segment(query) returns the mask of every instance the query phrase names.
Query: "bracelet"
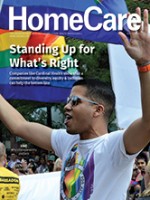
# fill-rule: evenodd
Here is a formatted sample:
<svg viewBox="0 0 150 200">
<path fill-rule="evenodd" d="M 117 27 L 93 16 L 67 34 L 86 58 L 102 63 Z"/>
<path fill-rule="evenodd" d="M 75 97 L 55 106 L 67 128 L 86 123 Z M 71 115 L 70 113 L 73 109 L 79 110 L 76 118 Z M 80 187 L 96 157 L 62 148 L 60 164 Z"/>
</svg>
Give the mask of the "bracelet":
<svg viewBox="0 0 150 200">
<path fill-rule="evenodd" d="M 149 64 L 150 64 L 150 61 L 147 62 L 140 65 L 137 64 L 138 67 L 143 67 Z"/>
<path fill-rule="evenodd" d="M 150 62 L 148 63 L 147 64 L 138 66 L 138 71 L 141 72 L 146 72 L 150 71 Z"/>
</svg>

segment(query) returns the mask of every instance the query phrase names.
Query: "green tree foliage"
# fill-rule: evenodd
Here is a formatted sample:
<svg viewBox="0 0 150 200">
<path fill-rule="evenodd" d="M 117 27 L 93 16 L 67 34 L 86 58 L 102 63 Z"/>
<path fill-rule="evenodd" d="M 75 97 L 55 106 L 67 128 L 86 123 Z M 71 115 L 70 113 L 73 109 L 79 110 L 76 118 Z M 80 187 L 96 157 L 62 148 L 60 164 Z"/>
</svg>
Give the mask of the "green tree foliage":
<svg viewBox="0 0 150 200">
<path fill-rule="evenodd" d="M 71 46 L 75 46 L 77 51 L 75 52 L 77 53 L 72 56 L 75 58 L 79 61 L 79 71 L 81 72 L 81 76 L 85 78 L 87 78 L 88 77 L 101 79 L 106 81 L 110 81 L 109 69 L 109 65 L 107 48 L 107 44 L 98 42 L 93 42 L 75 39 L 70 38 L 66 38 L 67 44 Z M 86 46 L 95 48 L 92 54 L 91 53 L 87 54 L 83 53 L 80 53 L 78 49 L 81 44 L 83 44 Z"/>
<path fill-rule="evenodd" d="M 143 12 L 143 9 L 149 9 L 150 11 L 150 0 L 126 0 L 126 2 L 128 9 L 131 13 L 134 12 L 137 7 L 140 7 L 142 10 Z"/>
</svg>

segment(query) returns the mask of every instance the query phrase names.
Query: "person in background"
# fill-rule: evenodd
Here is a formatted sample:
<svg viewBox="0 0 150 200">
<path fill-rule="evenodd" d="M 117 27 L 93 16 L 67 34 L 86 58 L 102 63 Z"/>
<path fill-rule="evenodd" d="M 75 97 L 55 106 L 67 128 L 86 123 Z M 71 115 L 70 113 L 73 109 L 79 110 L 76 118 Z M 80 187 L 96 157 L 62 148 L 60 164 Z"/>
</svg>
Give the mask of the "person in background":
<svg viewBox="0 0 150 200">
<path fill-rule="evenodd" d="M 47 159 L 47 164 L 50 172 L 52 172 L 54 167 L 54 163 L 58 157 L 53 153 L 55 152 L 50 152 L 50 154 L 48 154 Z"/>
<path fill-rule="evenodd" d="M 145 172 L 145 168 L 148 162 L 148 158 L 146 153 L 145 152 L 141 152 L 136 158 L 136 164 L 138 168 L 138 169 L 142 172 L 140 173 Z"/>
<path fill-rule="evenodd" d="M 36 174 L 37 170 L 37 166 L 38 167 L 34 160 L 29 160 L 28 167 L 28 174 Z"/>
<path fill-rule="evenodd" d="M 7 199 L 13 200 L 17 200 L 18 199 L 18 195 L 20 190 L 20 183 L 18 175 L 9 170 L 5 167 L 7 161 L 6 156 L 6 150 L 4 145 L 1 141 L 0 144 L 0 200 Z"/>
<path fill-rule="evenodd" d="M 145 187 L 144 180 L 145 169 L 148 163 L 148 157 L 146 153 L 145 152 L 141 152 L 136 158 L 136 164 L 140 172 L 137 177 L 137 180 L 141 187 L 141 191 L 140 189 L 141 192 L 144 191 Z"/>
<path fill-rule="evenodd" d="M 26 175 L 28 172 L 28 161 L 26 159 L 22 158 L 21 161 L 22 166 L 23 170 L 25 173 Z"/>
<path fill-rule="evenodd" d="M 128 200 L 134 200 L 138 197 L 141 190 L 141 185 L 140 185 L 138 177 L 140 173 L 140 171 L 135 163 L 133 167 L 132 177 L 128 190 Z"/>
<path fill-rule="evenodd" d="M 16 162 L 18 163 L 15 163 L 14 167 L 11 169 L 14 173 L 18 175 L 19 176 L 28 174 L 27 173 L 26 169 L 25 171 L 24 169 L 21 162 Z"/>
<path fill-rule="evenodd" d="M 145 190 L 143 191 L 138 199 L 139 200 L 149 200 L 150 198 L 150 161 L 149 161 L 145 169 L 144 180 L 145 186 Z"/>
<path fill-rule="evenodd" d="M 17 158 L 17 154 L 14 152 L 12 152 L 10 158 L 9 162 L 8 163 L 8 167 L 9 169 L 13 169 L 16 163 L 21 161 Z"/>
<path fill-rule="evenodd" d="M 62 160 L 59 158 L 58 157 L 54 163 L 53 171 L 61 171 L 62 167 Z"/>
<path fill-rule="evenodd" d="M 44 173 L 49 172 L 49 168 L 48 168 L 45 156 L 41 156 L 43 157 L 40 157 L 40 166 L 37 168 L 36 172 L 39 173 Z"/>
</svg>

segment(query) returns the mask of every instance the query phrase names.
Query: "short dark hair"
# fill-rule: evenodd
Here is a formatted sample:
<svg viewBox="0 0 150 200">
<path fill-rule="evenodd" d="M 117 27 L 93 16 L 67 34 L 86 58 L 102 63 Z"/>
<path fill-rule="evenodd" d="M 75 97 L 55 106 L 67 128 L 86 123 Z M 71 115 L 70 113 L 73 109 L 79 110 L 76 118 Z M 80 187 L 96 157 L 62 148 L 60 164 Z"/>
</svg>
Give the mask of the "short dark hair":
<svg viewBox="0 0 150 200">
<path fill-rule="evenodd" d="M 142 152 L 139 153 L 136 158 L 137 158 L 137 160 L 141 159 L 145 161 L 145 162 L 147 165 L 149 160 L 148 157 L 146 153 L 142 151 Z"/>
<path fill-rule="evenodd" d="M 77 81 L 73 84 L 73 88 L 75 86 L 82 86 L 86 88 L 87 89 L 87 93 L 86 96 L 90 98 L 90 99 L 99 103 L 102 103 L 105 109 L 105 113 L 104 114 L 105 118 L 107 121 L 108 122 L 111 115 L 114 110 L 115 104 L 115 95 L 110 84 L 106 82 L 96 79 L 81 79 Z"/>
</svg>

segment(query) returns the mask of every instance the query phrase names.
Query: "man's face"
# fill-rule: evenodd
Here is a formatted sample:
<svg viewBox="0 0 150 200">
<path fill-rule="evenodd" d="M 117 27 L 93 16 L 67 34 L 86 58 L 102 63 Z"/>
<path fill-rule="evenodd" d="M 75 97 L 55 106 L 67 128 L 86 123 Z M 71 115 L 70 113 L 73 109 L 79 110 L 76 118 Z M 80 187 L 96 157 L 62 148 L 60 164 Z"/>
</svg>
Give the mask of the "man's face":
<svg viewBox="0 0 150 200">
<path fill-rule="evenodd" d="M 16 159 L 16 154 L 12 153 L 11 156 L 11 160 L 15 161 Z"/>
<path fill-rule="evenodd" d="M 74 86 L 71 91 L 70 96 L 70 97 L 75 96 L 81 98 L 80 100 L 79 98 L 75 105 L 73 105 L 71 100 L 68 102 L 64 108 L 65 110 L 65 117 L 66 115 L 65 122 L 66 128 L 68 133 L 73 134 L 77 134 L 77 133 L 84 138 L 88 138 L 88 133 L 92 131 L 92 126 L 93 114 L 95 109 L 97 105 L 86 101 L 87 100 L 91 100 L 86 96 L 86 92 L 87 90 L 85 87 L 81 86 Z"/>
<path fill-rule="evenodd" d="M 145 160 L 143 159 L 138 159 L 137 161 L 137 165 L 140 170 L 145 170 L 146 164 Z"/>
</svg>

